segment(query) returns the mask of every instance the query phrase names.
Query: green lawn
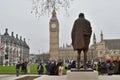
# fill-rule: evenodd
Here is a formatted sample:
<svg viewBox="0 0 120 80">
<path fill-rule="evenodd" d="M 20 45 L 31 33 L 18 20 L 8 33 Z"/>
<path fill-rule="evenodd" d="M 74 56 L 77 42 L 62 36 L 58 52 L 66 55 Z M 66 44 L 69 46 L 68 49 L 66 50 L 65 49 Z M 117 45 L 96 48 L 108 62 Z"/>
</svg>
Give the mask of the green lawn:
<svg viewBox="0 0 120 80">
<path fill-rule="evenodd" d="M 0 65 L 0 74 L 15 74 L 16 73 L 16 69 L 15 66 L 4 66 Z M 31 64 L 30 67 L 30 73 L 28 74 L 37 74 L 37 64 Z M 44 64 L 43 67 L 44 65 L 44 73 L 46 73 L 46 69 Z M 66 71 L 64 68 L 63 73 L 66 74 L 67 69 Z M 21 71 L 20 74 L 23 74 Z M 65 65 L 64 66 L 65 68 Z"/>
<path fill-rule="evenodd" d="M 14 66 L 4 66 L 0 65 L 0 74 L 15 74 L 16 72 L 15 64 Z M 36 73 L 37 75 L 37 64 L 33 64 L 35 65 L 31 64 L 30 67 L 31 74 L 32 74 Z M 20 72 L 21 74 L 23 73 L 21 72 Z M 21 70 L 20 69 L 20 71 L 21 71 Z"/>
<path fill-rule="evenodd" d="M 16 69 L 15 71 L 15 66 L 1 66 L 0 64 L 0 73 L 4 74 L 8 73 L 6 74 L 11 74 L 15 73 Z"/>
</svg>

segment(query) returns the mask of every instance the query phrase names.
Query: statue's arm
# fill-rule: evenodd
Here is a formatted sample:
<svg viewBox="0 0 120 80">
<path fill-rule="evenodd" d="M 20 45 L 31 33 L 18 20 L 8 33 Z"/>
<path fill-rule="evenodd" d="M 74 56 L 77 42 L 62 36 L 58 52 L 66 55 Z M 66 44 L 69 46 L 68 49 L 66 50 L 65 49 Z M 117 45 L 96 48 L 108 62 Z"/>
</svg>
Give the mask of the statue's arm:
<svg viewBox="0 0 120 80">
<path fill-rule="evenodd" d="M 75 33 L 76 21 L 75 21 L 73 26 L 71 34 L 72 44 L 73 46 L 75 35 Z"/>
</svg>

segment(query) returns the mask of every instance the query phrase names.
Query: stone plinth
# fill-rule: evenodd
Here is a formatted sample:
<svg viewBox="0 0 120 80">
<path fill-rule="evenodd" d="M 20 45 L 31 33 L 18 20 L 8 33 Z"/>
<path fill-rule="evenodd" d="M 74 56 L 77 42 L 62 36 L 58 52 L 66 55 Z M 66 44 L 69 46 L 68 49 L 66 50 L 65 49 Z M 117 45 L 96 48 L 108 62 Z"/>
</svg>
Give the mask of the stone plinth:
<svg viewBox="0 0 120 80">
<path fill-rule="evenodd" d="M 98 80 L 98 72 L 97 71 L 87 70 L 89 71 L 85 70 L 86 71 L 82 70 L 74 70 L 72 71 L 67 71 L 67 80 Z"/>
</svg>

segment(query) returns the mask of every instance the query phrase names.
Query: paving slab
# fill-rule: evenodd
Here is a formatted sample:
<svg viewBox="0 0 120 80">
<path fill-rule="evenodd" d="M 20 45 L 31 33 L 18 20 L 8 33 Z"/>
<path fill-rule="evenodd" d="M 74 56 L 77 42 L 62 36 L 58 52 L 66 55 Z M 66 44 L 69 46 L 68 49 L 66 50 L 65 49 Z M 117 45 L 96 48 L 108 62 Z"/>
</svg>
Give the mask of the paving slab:
<svg viewBox="0 0 120 80">
<path fill-rule="evenodd" d="M 0 75 L 0 80 L 15 80 L 13 79 L 17 76 L 15 75 Z"/>
<path fill-rule="evenodd" d="M 66 80 L 66 75 L 60 76 L 52 76 L 46 75 L 42 75 L 42 76 L 35 79 L 33 80 Z"/>
<path fill-rule="evenodd" d="M 100 75 L 99 78 L 99 80 L 120 80 L 120 75 L 109 75 L 111 76 L 107 75 L 102 75 L 104 76 Z"/>
<path fill-rule="evenodd" d="M 43 75 L 39 75 L 41 76 L 35 79 L 32 80 L 66 80 L 67 78 L 66 77 L 68 76 L 65 75 L 61 76 L 57 76 Z M 39 76 L 36 74 L 37 75 L 32 74 L 34 75 L 30 74 L 32 75 L 21 75 L 18 77 L 15 76 L 17 75 L 0 75 L 0 80 L 15 80 L 15 79 L 27 76 Z M 110 75 L 112 76 L 104 75 L 100 75 L 99 77 L 98 75 L 98 80 L 120 80 L 120 75 Z"/>
</svg>

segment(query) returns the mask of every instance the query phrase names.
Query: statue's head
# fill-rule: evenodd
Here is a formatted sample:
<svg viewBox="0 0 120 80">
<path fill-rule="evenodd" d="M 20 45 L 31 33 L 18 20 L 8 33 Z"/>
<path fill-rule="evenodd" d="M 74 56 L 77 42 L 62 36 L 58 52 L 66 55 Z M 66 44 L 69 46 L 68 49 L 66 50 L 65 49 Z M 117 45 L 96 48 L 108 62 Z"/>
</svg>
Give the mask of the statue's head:
<svg viewBox="0 0 120 80">
<path fill-rule="evenodd" d="M 79 16 L 79 18 L 84 18 L 84 13 L 80 13 Z"/>
</svg>

